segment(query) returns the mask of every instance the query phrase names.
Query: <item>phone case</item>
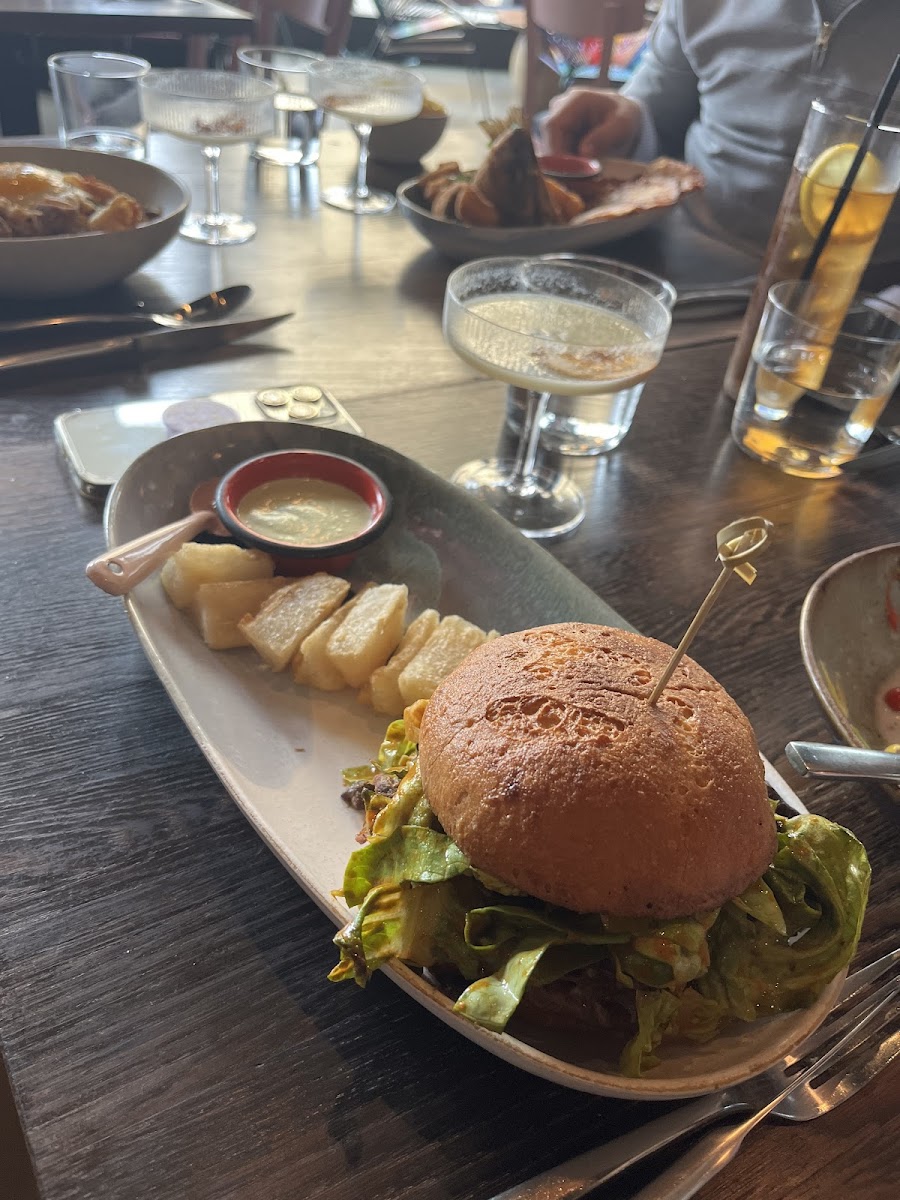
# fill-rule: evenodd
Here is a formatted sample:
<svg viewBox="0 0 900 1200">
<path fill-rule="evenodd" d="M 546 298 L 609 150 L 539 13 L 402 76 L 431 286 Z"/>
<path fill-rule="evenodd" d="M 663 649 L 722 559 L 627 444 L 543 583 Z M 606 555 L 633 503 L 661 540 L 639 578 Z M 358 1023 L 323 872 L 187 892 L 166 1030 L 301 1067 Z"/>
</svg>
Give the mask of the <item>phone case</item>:
<svg viewBox="0 0 900 1200">
<path fill-rule="evenodd" d="M 245 421 L 262 419 L 324 426 L 362 435 L 362 429 L 330 392 L 316 384 L 304 384 L 218 393 L 210 396 L 180 401 L 162 400 L 134 401 L 115 406 L 71 411 L 60 415 L 53 421 L 56 439 L 83 495 L 89 498 L 103 498 L 129 465 L 146 450 L 169 437 L 194 429 L 238 420 Z"/>
</svg>

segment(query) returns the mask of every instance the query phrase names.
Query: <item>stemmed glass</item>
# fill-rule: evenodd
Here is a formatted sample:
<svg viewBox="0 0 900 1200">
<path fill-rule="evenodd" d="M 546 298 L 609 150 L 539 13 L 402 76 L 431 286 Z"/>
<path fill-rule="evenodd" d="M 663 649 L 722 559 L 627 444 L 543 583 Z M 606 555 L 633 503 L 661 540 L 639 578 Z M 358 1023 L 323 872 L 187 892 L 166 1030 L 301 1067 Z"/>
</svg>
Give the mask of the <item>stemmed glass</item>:
<svg viewBox="0 0 900 1200">
<path fill-rule="evenodd" d="M 322 193 L 322 200 L 333 207 L 359 214 L 382 213 L 390 211 L 397 202 L 390 193 L 369 189 L 367 182 L 368 145 L 373 126 L 394 124 L 413 118 L 421 111 L 423 100 L 422 82 L 411 72 L 383 64 L 353 59 L 325 59 L 309 66 L 310 94 L 320 107 L 349 122 L 360 142 L 355 187 L 330 187 Z"/>
<path fill-rule="evenodd" d="M 457 354 L 477 370 L 526 392 L 526 408 L 519 442 L 514 460 L 488 459 L 466 463 L 453 474 L 452 481 L 473 492 L 531 538 L 559 536 L 576 528 L 584 516 L 584 498 L 574 484 L 563 476 L 537 469 L 536 461 L 542 421 L 551 395 L 593 395 L 630 388 L 646 379 L 660 359 L 672 318 L 665 304 L 638 285 L 601 269 L 573 262 L 520 258 L 494 258 L 474 261 L 452 271 L 447 283 L 443 315 L 445 337 Z"/>
<path fill-rule="evenodd" d="M 250 76 L 209 70 L 178 69 L 153 71 L 141 79 L 145 117 L 152 128 L 201 145 L 205 168 L 207 210 L 206 214 L 191 213 L 181 228 L 180 233 L 188 239 L 214 245 L 238 244 L 249 240 L 256 234 L 256 224 L 239 214 L 221 212 L 219 194 L 219 161 L 223 145 L 253 141 L 273 130 L 275 87 L 272 83 Z"/>
</svg>

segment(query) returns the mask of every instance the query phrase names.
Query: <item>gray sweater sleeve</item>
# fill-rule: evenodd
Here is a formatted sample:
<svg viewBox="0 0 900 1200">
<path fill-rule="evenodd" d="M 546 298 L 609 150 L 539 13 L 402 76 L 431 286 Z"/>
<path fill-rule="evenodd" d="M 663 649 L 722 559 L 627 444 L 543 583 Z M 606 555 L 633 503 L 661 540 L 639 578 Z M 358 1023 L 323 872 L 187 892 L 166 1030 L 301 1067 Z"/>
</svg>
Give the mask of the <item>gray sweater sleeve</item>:
<svg viewBox="0 0 900 1200">
<path fill-rule="evenodd" d="M 663 6 L 654 24 L 648 46 L 633 77 L 622 89 L 622 94 L 641 102 L 656 131 L 660 153 L 678 158 L 684 158 L 684 142 L 687 129 L 699 114 L 698 80 L 684 51 L 682 0 L 664 0 Z"/>
</svg>

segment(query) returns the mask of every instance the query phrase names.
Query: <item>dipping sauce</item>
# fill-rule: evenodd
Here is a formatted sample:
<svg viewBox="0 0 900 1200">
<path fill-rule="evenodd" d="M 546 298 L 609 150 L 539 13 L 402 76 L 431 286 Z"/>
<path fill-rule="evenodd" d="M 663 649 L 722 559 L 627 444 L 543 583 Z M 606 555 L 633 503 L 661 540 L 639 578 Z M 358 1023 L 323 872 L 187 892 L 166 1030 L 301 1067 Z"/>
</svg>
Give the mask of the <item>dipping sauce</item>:
<svg viewBox="0 0 900 1200">
<path fill-rule="evenodd" d="M 372 515 L 368 504 L 357 494 L 341 484 L 314 478 L 285 478 L 268 481 L 250 490 L 239 503 L 236 510 L 238 518 L 254 533 L 288 544 L 302 546 L 316 546 L 345 541 L 362 533 L 371 523 Z"/>
</svg>

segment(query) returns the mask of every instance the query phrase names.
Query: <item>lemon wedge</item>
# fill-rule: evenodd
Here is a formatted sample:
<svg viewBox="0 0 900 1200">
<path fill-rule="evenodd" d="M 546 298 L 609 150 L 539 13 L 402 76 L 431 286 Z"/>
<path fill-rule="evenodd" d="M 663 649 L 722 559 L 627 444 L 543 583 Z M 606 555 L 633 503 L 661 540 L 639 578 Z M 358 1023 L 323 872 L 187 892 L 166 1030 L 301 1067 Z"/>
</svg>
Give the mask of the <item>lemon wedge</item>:
<svg viewBox="0 0 900 1200">
<path fill-rule="evenodd" d="M 849 143 L 842 143 L 828 148 L 814 161 L 802 180 L 799 201 L 801 219 L 809 234 L 815 238 L 827 219 L 839 190 L 844 182 L 859 147 Z M 884 173 L 881 162 L 872 152 L 867 152 L 833 231 L 833 236 L 840 240 L 859 240 L 876 235 L 881 226 L 885 213 L 885 202 L 891 198 L 880 190 L 883 185 Z"/>
</svg>

